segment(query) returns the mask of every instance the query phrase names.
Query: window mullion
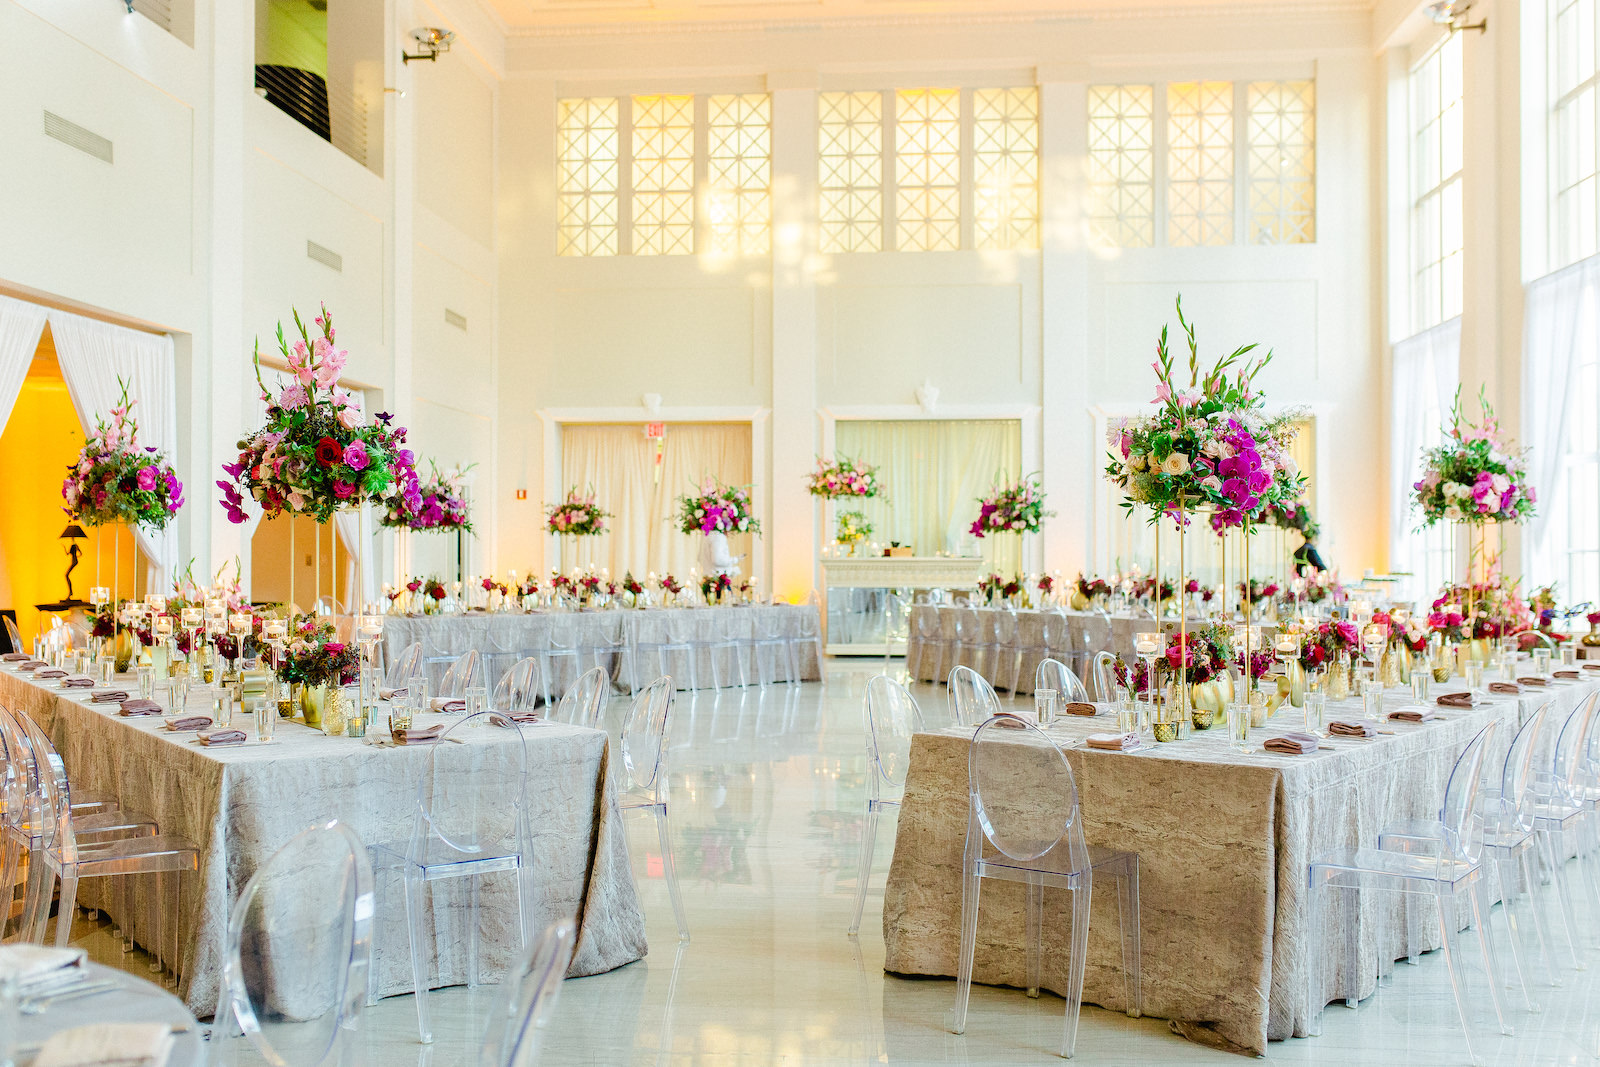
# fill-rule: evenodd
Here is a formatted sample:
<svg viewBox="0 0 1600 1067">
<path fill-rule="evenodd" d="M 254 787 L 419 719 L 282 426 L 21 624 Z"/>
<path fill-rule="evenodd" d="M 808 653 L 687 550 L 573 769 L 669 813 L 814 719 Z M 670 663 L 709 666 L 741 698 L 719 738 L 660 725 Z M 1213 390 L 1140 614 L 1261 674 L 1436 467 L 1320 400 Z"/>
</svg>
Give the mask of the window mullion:
<svg viewBox="0 0 1600 1067">
<path fill-rule="evenodd" d="M 881 92 L 881 191 L 881 247 L 883 251 L 898 251 L 898 188 L 897 146 L 896 135 L 898 127 L 896 120 L 897 97 L 893 90 L 886 90 Z"/>
<path fill-rule="evenodd" d="M 633 99 L 631 95 L 624 95 L 619 98 L 618 111 L 618 174 L 617 178 L 618 196 L 618 252 L 622 255 L 633 255 L 633 184 L 632 180 L 633 160 Z"/>
</svg>

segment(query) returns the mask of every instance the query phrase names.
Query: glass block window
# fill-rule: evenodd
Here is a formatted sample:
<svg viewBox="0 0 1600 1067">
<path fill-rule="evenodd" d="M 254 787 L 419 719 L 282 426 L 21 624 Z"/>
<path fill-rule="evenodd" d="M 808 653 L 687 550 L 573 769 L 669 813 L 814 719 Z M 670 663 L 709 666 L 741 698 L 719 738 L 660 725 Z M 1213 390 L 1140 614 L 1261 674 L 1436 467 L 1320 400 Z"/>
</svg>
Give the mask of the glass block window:
<svg viewBox="0 0 1600 1067">
<path fill-rule="evenodd" d="M 707 100 L 708 153 L 707 206 L 710 252 L 738 255 L 765 254 L 770 250 L 771 210 L 771 106 L 768 94 L 710 95 Z"/>
<path fill-rule="evenodd" d="M 1410 74 L 1411 158 L 1409 162 L 1411 193 L 1411 236 L 1409 254 L 1413 285 L 1411 330 L 1414 334 L 1460 314 L 1462 307 L 1463 210 L 1462 205 L 1462 156 L 1463 128 L 1461 34 L 1451 34 L 1426 56 Z"/>
<path fill-rule="evenodd" d="M 1224 245 L 1234 243 L 1234 88 L 1231 82 L 1170 83 L 1167 87 L 1168 177 L 1168 243 L 1173 246 Z"/>
<path fill-rule="evenodd" d="M 558 254 L 565 256 L 617 255 L 618 251 L 618 197 L 619 98 L 578 98 L 558 100 L 557 142 Z"/>
<path fill-rule="evenodd" d="M 644 95 L 632 97 L 632 252 L 637 255 L 688 254 L 694 252 L 694 97 L 690 95 Z"/>
<path fill-rule="evenodd" d="M 961 109 L 958 89 L 916 89 L 896 91 L 896 247 L 903 251 L 939 251 L 960 249 Z"/>
<path fill-rule="evenodd" d="M 1309 243 L 1315 240 L 1314 82 L 1309 81 L 1254 82 L 1247 85 L 1248 203 L 1248 241 L 1259 244 Z"/>
<path fill-rule="evenodd" d="M 1039 247 L 1039 97 L 1036 87 L 1013 89 L 980 89 L 973 92 L 973 192 L 974 244 L 979 250 L 1035 249 Z"/>
<path fill-rule="evenodd" d="M 877 92 L 825 92 L 819 94 L 820 248 L 825 253 L 881 251 L 883 244 L 883 96 Z"/>
<path fill-rule="evenodd" d="M 1093 242 L 1106 247 L 1147 247 L 1155 244 L 1155 146 L 1154 87 L 1149 85 L 1098 85 L 1088 87 L 1088 173 L 1090 189 L 1090 229 Z"/>
<path fill-rule="evenodd" d="M 1600 106 L 1597 102 L 1597 58 L 1600 47 L 1596 0 L 1550 0 L 1550 24 L 1552 90 L 1549 169 L 1553 190 L 1551 269 L 1561 268 L 1600 251 L 1600 161 L 1597 156 L 1597 122 L 1600 118 Z"/>
</svg>

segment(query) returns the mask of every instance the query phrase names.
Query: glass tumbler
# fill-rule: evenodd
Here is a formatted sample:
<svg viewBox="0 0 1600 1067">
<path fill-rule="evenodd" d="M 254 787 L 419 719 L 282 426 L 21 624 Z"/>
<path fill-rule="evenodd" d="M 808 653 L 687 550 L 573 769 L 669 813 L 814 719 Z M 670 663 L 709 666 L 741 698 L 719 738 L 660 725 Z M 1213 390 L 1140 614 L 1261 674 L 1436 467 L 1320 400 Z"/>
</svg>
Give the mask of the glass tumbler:
<svg viewBox="0 0 1600 1067">
<path fill-rule="evenodd" d="M 478 686 L 471 686 L 464 690 L 466 716 L 471 716 L 487 710 L 488 704 L 488 691 L 486 687 Z M 474 726 L 482 724 L 482 720 L 478 720 L 473 723 Z"/>
<path fill-rule="evenodd" d="M 138 696 L 142 699 L 152 699 L 154 687 L 153 667 L 141 665 L 136 668 L 138 691 Z"/>
<path fill-rule="evenodd" d="M 1305 724 L 1307 732 L 1319 736 L 1325 736 L 1326 699 L 1326 692 L 1321 689 L 1314 689 L 1306 693 L 1304 700 L 1304 708 Z"/>
<path fill-rule="evenodd" d="M 179 715 L 183 714 L 186 708 L 190 685 L 190 677 L 186 674 L 179 674 L 173 676 L 169 681 L 169 707 L 172 714 Z"/>
<path fill-rule="evenodd" d="M 1532 654 L 1532 660 L 1535 674 L 1541 677 L 1546 677 L 1550 676 L 1551 653 L 1548 648 L 1535 648 Z"/>
<path fill-rule="evenodd" d="M 1038 725 L 1042 727 L 1047 727 L 1055 720 L 1056 712 L 1057 690 L 1049 688 L 1035 689 L 1035 708 Z"/>
<path fill-rule="evenodd" d="M 252 708 L 257 742 L 263 743 L 271 741 L 279 715 L 275 703 L 264 698 L 255 698 Z"/>
<path fill-rule="evenodd" d="M 427 677 L 419 674 L 411 676 L 407 681 L 407 699 L 413 709 L 420 713 L 425 713 L 431 710 L 429 683 Z"/>
<path fill-rule="evenodd" d="M 231 724 L 233 708 L 233 699 L 231 691 L 226 688 L 219 687 L 212 690 L 212 713 L 214 728 L 228 728 Z"/>
<path fill-rule="evenodd" d="M 1577 667 L 1577 649 L 1569 643 L 1560 647 L 1560 662 L 1562 667 L 1568 669 Z"/>
<path fill-rule="evenodd" d="M 1481 691 L 1484 686 L 1484 664 L 1475 660 L 1468 662 L 1466 669 L 1466 682 L 1469 688 L 1474 691 Z"/>
<path fill-rule="evenodd" d="M 1383 692 L 1381 684 L 1377 680 L 1368 679 L 1363 681 L 1362 686 L 1363 709 L 1365 717 L 1370 721 L 1381 721 L 1383 713 Z"/>
</svg>

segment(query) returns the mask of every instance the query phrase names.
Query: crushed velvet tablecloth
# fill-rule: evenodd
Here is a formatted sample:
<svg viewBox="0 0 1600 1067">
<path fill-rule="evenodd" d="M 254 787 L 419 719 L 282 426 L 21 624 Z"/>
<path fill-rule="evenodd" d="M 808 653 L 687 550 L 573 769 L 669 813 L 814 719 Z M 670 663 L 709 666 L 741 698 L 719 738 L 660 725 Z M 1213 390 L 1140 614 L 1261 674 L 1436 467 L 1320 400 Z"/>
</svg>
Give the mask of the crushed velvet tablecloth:
<svg viewBox="0 0 1600 1067">
<path fill-rule="evenodd" d="M 181 996 L 202 1018 L 214 1012 L 230 905 L 260 864 L 302 829 L 336 817 L 350 825 L 367 845 L 405 843 L 411 830 L 417 787 L 434 747 L 375 747 L 356 739 L 327 737 L 296 722 L 279 719 L 272 743 L 207 749 L 187 735 L 165 731 L 160 716 L 128 718 L 5 671 L 0 669 L 0 703 L 36 718 L 57 745 L 73 785 L 115 795 L 122 805 L 155 818 L 162 832 L 184 836 L 200 848 L 199 878 L 184 876 L 181 923 Z M 579 938 L 569 975 L 602 973 L 644 957 L 647 945 L 614 779 L 621 771 L 605 732 L 557 723 L 524 728 L 531 852 L 524 870 L 524 905 L 530 939 L 547 923 L 576 916 Z M 380 996 L 408 992 L 413 988 L 401 879 L 380 871 L 377 875 L 378 910 L 374 930 L 374 991 Z M 470 878 L 435 882 L 424 952 L 436 988 L 466 982 L 466 926 L 460 919 Z M 511 875 L 481 878 L 483 974 L 502 972 L 519 949 Z M 511 755 L 509 730 L 467 730 L 468 744 L 444 744 L 436 750 L 443 767 L 465 777 Z M 151 879 L 135 877 L 130 887 L 134 939 L 144 946 L 154 945 Z M 115 910 L 116 895 L 97 891 L 95 879 L 81 883 L 80 903 Z M 197 687 L 189 711 L 201 712 L 209 697 Z M 244 715 L 233 721 L 254 734 Z M 420 726 L 446 717 L 422 716 Z"/>
<path fill-rule="evenodd" d="M 385 617 L 383 640 L 387 663 L 412 642 L 420 642 L 431 680 L 436 685 L 451 660 L 474 648 L 485 663 L 489 687 L 520 658 L 535 657 L 547 673 L 552 697 L 557 698 L 581 672 L 597 665 L 606 668 L 618 685 L 627 686 L 637 669 L 640 686 L 662 673 L 671 674 L 678 689 L 756 684 L 764 673 L 772 681 L 790 680 L 789 649 L 792 644 L 799 681 L 821 678 L 820 616 L 816 604 L 642 609 L 569 612 L 495 613 L 476 612 L 454 615 Z M 650 645 L 691 643 L 693 652 L 674 650 L 661 656 Z"/>
<path fill-rule="evenodd" d="M 1279 756 L 1260 751 L 1264 738 L 1304 726 L 1300 711 L 1289 708 L 1252 733 L 1254 749 L 1247 754 L 1229 746 L 1221 725 L 1190 739 L 1127 753 L 1086 750 L 1079 743 L 1087 733 L 1108 730 L 1106 720 L 1065 718 L 1053 730 L 1075 773 L 1088 844 L 1138 852 L 1140 860 L 1143 1014 L 1170 1019 L 1177 1033 L 1216 1047 L 1265 1055 L 1268 1041 L 1304 1035 L 1312 1014 L 1307 978 L 1313 937 L 1326 939 L 1328 998 L 1344 997 L 1349 985 L 1339 960 L 1343 923 L 1358 921 L 1362 956 L 1356 996 L 1371 994 L 1381 952 L 1389 962 L 1405 955 L 1399 894 L 1371 894 L 1355 915 L 1350 894 L 1335 894 L 1336 925 L 1320 932 L 1308 929 L 1307 871 L 1313 857 L 1344 847 L 1375 846 L 1378 829 L 1395 820 L 1436 816 L 1450 770 L 1465 744 L 1493 718 L 1501 722 L 1484 766 L 1498 768 L 1518 724 L 1551 698 L 1550 730 L 1594 688 L 1587 680 L 1493 701 L 1419 725 L 1390 724 L 1372 741 L 1335 737 L 1313 755 Z M 959 949 L 963 850 L 968 819 L 970 729 L 915 734 L 882 917 L 887 972 L 955 976 Z M 1025 986 L 1024 886 L 988 880 L 982 889 L 974 981 L 993 985 Z M 1125 1010 L 1116 893 L 1094 892 L 1083 1000 L 1119 1011 Z M 1069 893 L 1046 892 L 1044 986 L 1058 992 L 1067 986 Z M 1435 947 L 1437 920 L 1425 911 L 1420 929 L 1425 948 Z M 1329 719 L 1360 717 L 1359 701 L 1331 707 Z M 1409 702 L 1409 693 L 1386 693 L 1389 709 Z"/>
</svg>

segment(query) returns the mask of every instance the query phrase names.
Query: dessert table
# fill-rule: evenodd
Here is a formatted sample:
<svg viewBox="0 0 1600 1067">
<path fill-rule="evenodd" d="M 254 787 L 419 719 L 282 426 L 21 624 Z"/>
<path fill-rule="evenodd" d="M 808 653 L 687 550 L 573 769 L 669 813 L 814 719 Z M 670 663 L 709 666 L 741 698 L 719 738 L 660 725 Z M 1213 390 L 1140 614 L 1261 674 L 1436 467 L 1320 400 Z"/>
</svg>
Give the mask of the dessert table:
<svg viewBox="0 0 1600 1067">
<path fill-rule="evenodd" d="M 335 817 L 349 824 L 367 845 L 404 842 L 410 834 L 419 779 L 435 746 L 379 747 L 357 739 L 330 736 L 281 718 L 269 743 L 206 748 L 192 734 L 167 731 L 161 716 L 121 717 L 115 709 L 39 684 L 6 668 L 0 671 L 0 704 L 31 715 L 47 731 L 63 757 L 72 785 L 107 793 L 157 821 L 162 832 L 184 836 L 200 848 L 199 876 L 185 875 L 180 920 L 180 996 L 198 1016 L 215 1010 L 229 907 L 257 867 L 302 829 Z M 568 975 L 598 974 L 644 957 L 647 945 L 617 797 L 615 753 L 604 731 L 547 722 L 525 728 L 531 858 L 522 871 L 529 935 L 558 918 L 576 917 L 578 943 Z M 379 997 L 413 990 L 402 888 L 397 876 L 378 872 L 372 988 Z M 434 882 L 426 932 L 437 987 L 465 983 L 468 947 L 459 914 L 473 878 Z M 489 875 L 479 881 L 484 973 L 505 969 L 516 950 L 514 886 L 509 876 Z M 436 751 L 444 769 L 465 776 L 512 757 L 510 730 L 469 730 L 466 744 L 445 744 Z M 133 916 L 113 915 L 145 947 L 155 944 L 150 879 L 135 877 L 130 888 Z M 94 879 L 81 883 L 79 903 L 115 911 L 116 894 L 99 891 Z M 247 716 L 236 715 L 233 723 L 255 736 Z M 210 711 L 192 692 L 190 712 Z M 445 716 L 417 716 L 420 727 Z"/>
<path fill-rule="evenodd" d="M 618 685 L 625 685 L 637 665 L 641 685 L 663 672 L 672 674 L 678 688 L 736 684 L 742 677 L 757 678 L 754 638 L 782 637 L 795 644 L 801 681 L 821 678 L 820 621 L 816 604 L 778 604 L 717 607 L 629 609 L 569 612 L 491 613 L 476 611 L 461 614 L 385 617 L 383 639 L 387 663 L 409 644 L 420 641 L 431 682 L 436 684 L 451 660 L 474 648 L 486 665 L 486 678 L 491 689 L 505 671 L 521 658 L 536 657 L 549 672 L 552 695 L 562 693 L 582 671 L 596 665 L 605 667 Z M 693 646 L 693 671 L 684 652 L 667 653 L 665 667 L 655 654 L 637 648 L 667 640 Z M 782 679 L 789 672 L 780 650 L 776 677 Z M 744 674 L 734 657 L 744 657 Z"/>
<path fill-rule="evenodd" d="M 1336 894 L 1333 924 L 1321 931 L 1308 928 L 1307 870 L 1311 858 L 1336 848 L 1375 845 L 1379 828 L 1395 820 L 1436 816 L 1450 770 L 1465 744 L 1491 719 L 1502 723 L 1484 765 L 1498 767 L 1517 725 L 1549 699 L 1552 730 L 1597 684 L 1586 679 L 1490 700 L 1419 724 L 1387 723 L 1373 740 L 1335 737 L 1305 756 L 1265 753 L 1264 739 L 1305 725 L 1299 709 L 1285 709 L 1252 733 L 1252 751 L 1230 747 L 1221 726 L 1180 741 L 1119 753 L 1083 748 L 1086 734 L 1115 728 L 1104 718 L 1063 718 L 1049 731 L 1064 747 L 1077 780 L 1087 843 L 1140 854 L 1143 1014 L 1170 1019 L 1177 1033 L 1209 1045 L 1264 1056 L 1268 1041 L 1304 1035 L 1312 1014 L 1307 981 L 1313 937 L 1328 945 L 1328 998 L 1370 995 L 1379 960 L 1403 957 L 1403 911 L 1397 894 L 1365 895 L 1356 909 L 1351 894 Z M 968 819 L 968 762 L 972 729 L 915 734 L 882 915 L 887 972 L 911 975 L 955 976 L 959 949 L 963 851 Z M 988 881 L 982 889 L 974 981 L 1020 987 L 1026 984 L 1024 886 Z M 1094 893 L 1083 1000 L 1119 1011 L 1125 1010 L 1115 891 Z M 1044 987 L 1066 989 L 1069 894 L 1046 892 Z M 1342 940 L 1350 922 L 1359 923 L 1360 981 L 1354 989 L 1339 972 Z M 1359 700 L 1330 706 L 1328 720 L 1360 718 Z M 1425 948 L 1435 947 L 1437 922 L 1425 909 L 1419 930 Z M 1409 691 L 1389 690 L 1386 708 L 1409 703 Z"/>
</svg>

